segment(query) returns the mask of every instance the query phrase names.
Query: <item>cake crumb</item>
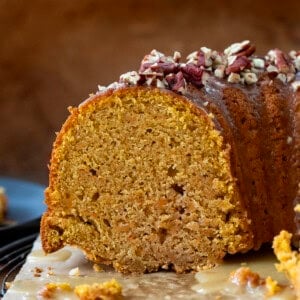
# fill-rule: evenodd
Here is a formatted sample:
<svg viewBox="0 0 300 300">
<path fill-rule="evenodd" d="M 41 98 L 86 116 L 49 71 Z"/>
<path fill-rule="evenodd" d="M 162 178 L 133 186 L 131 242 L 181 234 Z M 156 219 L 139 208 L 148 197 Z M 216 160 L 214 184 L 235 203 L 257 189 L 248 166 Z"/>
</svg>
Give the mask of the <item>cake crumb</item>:
<svg viewBox="0 0 300 300">
<path fill-rule="evenodd" d="M 48 267 L 47 270 L 47 275 L 50 276 L 54 275 L 54 272 L 52 267 Z"/>
<path fill-rule="evenodd" d="M 85 284 L 76 286 L 74 290 L 75 294 L 79 297 L 80 300 L 92 300 L 96 299 L 101 300 L 119 300 L 123 299 L 122 290 L 122 286 L 114 279 L 111 280 L 103 283 L 95 283 L 91 285 Z"/>
<path fill-rule="evenodd" d="M 273 241 L 273 246 L 274 252 L 280 263 L 274 265 L 279 272 L 284 272 L 294 287 L 298 299 L 300 299 L 300 254 L 296 251 L 292 251 L 291 246 L 291 240 L 292 236 L 289 232 L 282 230 L 280 234 L 275 237 Z"/>
<path fill-rule="evenodd" d="M 262 278 L 258 273 L 254 272 L 248 267 L 241 267 L 231 273 L 230 276 L 230 281 L 236 285 L 245 287 L 246 286 L 253 288 L 255 288 L 259 286 L 265 287 L 266 291 L 266 295 L 267 297 L 272 296 L 281 291 L 281 286 L 279 286 L 277 281 L 272 279 L 269 275 L 267 278 Z"/>
<path fill-rule="evenodd" d="M 267 290 L 267 294 L 265 295 L 270 296 L 272 296 L 279 292 L 280 290 L 281 292 L 281 287 L 279 286 L 277 281 L 272 279 L 270 276 L 268 276 L 265 281 L 265 285 Z"/>
<path fill-rule="evenodd" d="M 74 268 L 69 271 L 69 275 L 72 276 L 79 276 L 80 274 L 80 270 L 77 266 L 76 268 Z"/>
<path fill-rule="evenodd" d="M 31 271 L 34 272 L 33 276 L 36 277 L 40 277 L 42 272 L 43 272 L 43 269 L 38 267 L 36 267 Z"/>
<path fill-rule="evenodd" d="M 263 284 L 263 281 L 258 273 L 253 272 L 249 267 L 241 267 L 236 270 L 230 273 L 230 281 L 235 284 L 241 286 L 245 286 L 247 285 L 251 287 L 256 287 Z"/>
<path fill-rule="evenodd" d="M 72 291 L 72 289 L 69 283 L 68 283 L 62 282 L 64 283 L 48 283 L 38 292 L 38 296 L 42 297 L 44 299 L 50 299 L 54 297 L 54 296 L 57 291 L 64 291 L 68 292 Z"/>
</svg>

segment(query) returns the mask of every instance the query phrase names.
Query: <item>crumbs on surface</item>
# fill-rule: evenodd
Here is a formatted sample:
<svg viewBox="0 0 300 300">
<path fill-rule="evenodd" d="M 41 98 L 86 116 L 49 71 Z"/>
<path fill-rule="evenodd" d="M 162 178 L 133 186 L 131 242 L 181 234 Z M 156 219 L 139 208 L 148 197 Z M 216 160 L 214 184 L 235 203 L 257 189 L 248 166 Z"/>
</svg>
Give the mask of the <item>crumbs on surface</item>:
<svg viewBox="0 0 300 300">
<path fill-rule="evenodd" d="M 282 287 L 277 284 L 279 283 L 275 280 L 274 280 L 269 276 L 268 276 L 265 281 L 265 285 L 267 290 L 267 296 L 272 296 L 281 291 L 282 289 Z"/>
<path fill-rule="evenodd" d="M 70 284 L 65 282 L 59 283 L 47 283 L 38 293 L 38 299 L 52 299 L 56 297 L 58 293 L 72 293 L 76 295 L 81 300 L 119 300 L 123 299 L 122 290 L 122 286 L 114 279 L 106 282 L 101 283 L 87 284 L 78 285 L 73 288 Z"/>
<path fill-rule="evenodd" d="M 275 237 L 273 241 L 273 246 L 274 252 L 276 256 L 279 261 L 279 263 L 275 265 L 277 270 L 280 272 L 284 272 L 294 287 L 297 297 L 300 298 L 300 253 L 296 251 L 292 251 L 291 244 L 292 234 L 284 230 L 279 233 L 280 234 Z"/>
<path fill-rule="evenodd" d="M 43 298 L 44 299 L 50 299 L 54 297 L 56 293 L 56 292 L 60 292 L 64 291 L 68 292 L 72 291 L 72 289 L 69 283 L 48 283 L 38 292 L 38 296 Z"/>
<path fill-rule="evenodd" d="M 233 283 L 239 286 L 255 288 L 259 286 L 264 286 L 266 289 L 266 296 L 272 296 L 281 291 L 282 287 L 278 285 L 278 281 L 274 280 L 269 276 L 265 279 L 260 277 L 259 273 L 254 272 L 248 267 L 241 267 L 236 270 L 232 272 L 231 272 L 229 280 Z"/>
<path fill-rule="evenodd" d="M 93 300 L 97 299 L 100 300 L 119 300 L 123 299 L 122 292 L 122 286 L 114 279 L 111 280 L 103 283 L 95 283 L 91 285 L 85 284 L 76 286 L 74 290 L 75 294 L 79 297 L 80 300 Z"/>
<path fill-rule="evenodd" d="M 40 277 L 42 272 L 43 272 L 43 269 L 38 267 L 36 267 L 31 271 L 35 274 L 32 275 L 35 277 Z"/>
<path fill-rule="evenodd" d="M 265 282 L 264 281 L 260 276 L 258 273 L 254 272 L 248 267 L 241 267 L 236 270 L 232 272 L 231 272 L 229 280 L 233 283 L 240 286 L 245 286 L 256 287 L 263 284 Z"/>
</svg>

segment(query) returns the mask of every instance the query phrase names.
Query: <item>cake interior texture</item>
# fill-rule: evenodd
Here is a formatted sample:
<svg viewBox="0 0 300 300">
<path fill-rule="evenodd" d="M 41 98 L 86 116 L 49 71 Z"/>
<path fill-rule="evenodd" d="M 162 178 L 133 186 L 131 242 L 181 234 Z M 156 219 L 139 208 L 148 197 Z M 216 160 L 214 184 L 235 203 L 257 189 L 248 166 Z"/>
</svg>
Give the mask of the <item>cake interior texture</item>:
<svg viewBox="0 0 300 300">
<path fill-rule="evenodd" d="M 84 250 L 88 258 L 97 263 L 111 264 L 120 272 L 149 272 L 161 269 L 173 269 L 180 272 L 210 267 L 219 262 L 226 253 L 245 252 L 254 246 L 254 221 L 250 221 L 246 200 L 241 198 L 237 181 L 233 176 L 230 147 L 216 127 L 212 116 L 177 94 L 153 88 L 131 88 L 94 96 L 87 102 L 76 108 L 71 108 L 71 115 L 60 132 L 54 145 L 50 169 L 50 184 L 46 191 L 46 202 L 48 209 L 42 220 L 42 234 L 43 246 L 46 252 L 51 252 L 60 248 L 67 244 L 78 246 Z"/>
</svg>

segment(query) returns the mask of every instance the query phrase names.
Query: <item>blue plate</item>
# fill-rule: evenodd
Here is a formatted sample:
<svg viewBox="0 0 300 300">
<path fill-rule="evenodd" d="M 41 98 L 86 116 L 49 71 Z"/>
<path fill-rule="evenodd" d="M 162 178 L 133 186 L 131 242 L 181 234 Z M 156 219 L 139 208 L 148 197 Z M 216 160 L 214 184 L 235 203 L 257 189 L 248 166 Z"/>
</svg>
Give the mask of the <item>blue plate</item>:
<svg viewBox="0 0 300 300">
<path fill-rule="evenodd" d="M 18 224 L 19 225 L 40 217 L 46 208 L 44 201 L 44 192 L 45 186 L 39 184 L 21 180 L 5 177 L 0 177 L 0 186 L 4 186 L 8 199 L 8 209 L 6 219 L 8 224 L 14 225 Z M 8 226 L 1 226 L 0 231 Z"/>
</svg>

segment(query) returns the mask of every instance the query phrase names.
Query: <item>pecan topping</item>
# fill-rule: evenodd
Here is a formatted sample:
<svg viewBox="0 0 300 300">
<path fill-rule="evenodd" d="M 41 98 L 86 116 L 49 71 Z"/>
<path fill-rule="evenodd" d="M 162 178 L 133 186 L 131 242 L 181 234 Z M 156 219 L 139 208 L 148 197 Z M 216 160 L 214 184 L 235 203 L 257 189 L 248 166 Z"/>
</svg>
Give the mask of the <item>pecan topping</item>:
<svg viewBox="0 0 300 300">
<path fill-rule="evenodd" d="M 231 45 L 227 48 L 224 51 L 224 55 L 225 53 L 228 57 L 229 56 L 235 55 L 246 50 L 250 47 L 250 42 L 247 40 L 240 43 L 235 43 Z M 254 50 L 250 55 L 255 51 L 255 47 Z M 251 49 L 250 53 L 252 51 Z"/>
<path fill-rule="evenodd" d="M 278 49 L 270 50 L 265 57 L 258 57 L 253 55 L 256 47 L 246 40 L 239 43 L 235 43 L 231 45 L 222 52 L 219 52 L 206 47 L 202 47 L 188 55 L 185 62 L 181 62 L 181 54 L 176 50 L 172 56 L 168 56 L 156 50 L 153 50 L 143 58 L 138 72 L 133 71 L 121 75 L 119 82 L 115 82 L 106 87 L 99 86 L 99 93 L 105 92 L 108 89 L 117 89 L 125 86 L 136 85 L 155 86 L 159 88 L 167 88 L 180 93 L 185 93 L 188 82 L 199 88 L 206 85 L 209 78 L 213 76 L 216 78 L 225 79 L 229 82 L 251 85 L 257 82 L 262 74 L 268 74 L 271 83 L 273 79 L 281 80 L 284 83 L 291 83 L 291 87 L 295 90 L 299 89 L 300 75 L 300 51 L 291 51 L 288 55 Z"/>
<path fill-rule="evenodd" d="M 257 75 L 255 73 L 249 72 L 250 73 L 245 73 L 244 72 L 243 77 L 245 81 L 245 83 L 250 84 L 252 84 L 258 81 Z"/>
<path fill-rule="evenodd" d="M 182 72 L 180 71 L 176 74 L 170 74 L 166 76 L 166 80 L 171 90 L 179 92 L 183 92 L 186 86 L 186 83 Z"/>
<path fill-rule="evenodd" d="M 181 67 L 181 70 L 185 79 L 189 82 L 190 82 L 196 86 L 199 87 L 203 86 L 202 79 L 203 69 L 200 68 L 192 64 L 188 64 Z"/>
<path fill-rule="evenodd" d="M 265 67 L 265 61 L 263 59 L 259 58 L 253 58 L 252 61 L 253 66 L 256 68 L 260 69 L 264 69 Z"/>
<path fill-rule="evenodd" d="M 233 83 L 239 83 L 240 79 L 240 75 L 236 73 L 230 73 L 230 74 L 228 78 L 228 82 Z"/>
<path fill-rule="evenodd" d="M 296 91 L 300 90 L 300 81 L 295 81 L 291 84 L 293 89 L 295 91 Z"/>
<path fill-rule="evenodd" d="M 205 54 L 204 52 L 200 50 L 201 51 L 196 51 L 187 56 L 187 60 L 188 58 L 187 64 L 193 64 L 199 67 L 201 66 L 205 67 L 206 63 L 206 59 Z"/>
<path fill-rule="evenodd" d="M 154 50 L 149 54 L 151 55 L 146 55 L 143 60 L 140 67 L 139 72 L 140 75 L 148 75 L 161 76 L 176 72 L 178 71 L 178 64 L 177 62 L 180 58 L 181 57 L 179 52 L 175 52 L 173 57 L 169 57 L 165 56 L 161 53 L 155 50 Z"/>
<path fill-rule="evenodd" d="M 279 71 L 278 68 L 272 65 L 269 65 L 266 70 L 267 71 L 269 76 L 272 80 L 274 78 L 278 75 Z"/>
<path fill-rule="evenodd" d="M 178 65 L 172 62 L 158 62 L 154 64 L 149 68 L 153 71 L 157 73 L 161 73 L 165 75 L 169 74 L 170 73 L 176 73 L 178 70 Z"/>
<path fill-rule="evenodd" d="M 224 65 L 220 65 L 215 69 L 214 74 L 215 76 L 219 78 L 224 78 L 225 72 L 225 67 Z"/>
<path fill-rule="evenodd" d="M 174 62 L 179 63 L 179 62 L 181 58 L 181 53 L 177 51 L 175 51 L 173 55 L 173 58 Z"/>
<path fill-rule="evenodd" d="M 249 44 L 245 46 L 242 50 L 235 54 L 239 57 L 240 56 L 244 56 L 248 57 L 252 55 L 255 51 L 256 49 L 254 45 Z"/>
<path fill-rule="evenodd" d="M 198 51 L 198 57 L 197 66 L 200 66 L 198 67 L 203 66 L 203 68 L 206 64 L 205 56 L 204 52 L 200 51 Z"/>
<path fill-rule="evenodd" d="M 280 72 L 284 73 L 288 73 L 290 68 L 289 66 L 288 59 L 285 55 L 281 50 L 276 49 L 274 50 L 275 54 L 275 63 L 277 66 Z"/>
<path fill-rule="evenodd" d="M 250 60 L 245 56 L 239 56 L 226 68 L 225 72 L 227 76 L 228 75 L 231 73 L 238 73 L 246 68 L 251 66 Z"/>
<path fill-rule="evenodd" d="M 136 85 L 139 81 L 141 78 L 139 74 L 135 71 L 131 71 L 121 75 L 120 78 L 120 82 L 121 82 L 131 85 Z"/>
</svg>

